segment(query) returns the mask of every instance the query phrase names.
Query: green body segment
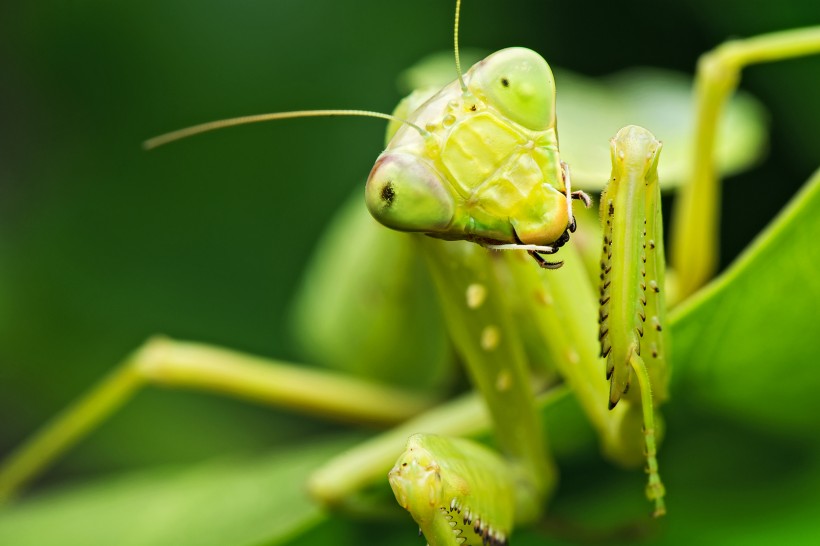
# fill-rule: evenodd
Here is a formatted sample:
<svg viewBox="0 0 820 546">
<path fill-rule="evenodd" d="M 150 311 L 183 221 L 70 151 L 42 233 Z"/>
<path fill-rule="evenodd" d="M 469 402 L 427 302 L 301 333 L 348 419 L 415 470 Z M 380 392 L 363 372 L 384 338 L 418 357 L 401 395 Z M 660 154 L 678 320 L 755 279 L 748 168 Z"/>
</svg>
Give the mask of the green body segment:
<svg viewBox="0 0 820 546">
<path fill-rule="evenodd" d="M 600 294 L 600 326 L 601 354 L 606 357 L 606 372 L 610 382 L 609 408 L 613 408 L 629 390 L 633 374 L 641 387 L 631 392 L 630 401 L 641 405 L 648 478 L 647 497 L 655 503 L 654 516 L 665 514 L 665 490 L 659 475 L 656 453 L 655 407 L 666 398 L 667 371 L 662 332 L 664 267 L 660 202 L 657 165 L 661 145 L 648 130 L 634 126 L 628 126 L 620 130 L 611 143 L 613 169 L 609 184 L 602 195 L 600 209 L 604 232 Z"/>
<path fill-rule="evenodd" d="M 389 481 L 399 504 L 410 512 L 430 546 L 457 546 L 506 545 L 513 524 L 515 500 L 515 477 L 511 466 L 496 453 L 477 443 L 469 440 L 426 434 L 414 434 L 409 439 L 405 450 L 389 474 Z"/>
<path fill-rule="evenodd" d="M 295 338 L 308 361 L 371 379 L 431 393 L 447 385 L 455 371 L 451 348 L 426 266 L 412 238 L 379 225 L 362 206 L 360 190 L 356 190 L 338 211 L 314 252 L 313 259 L 301 279 L 301 286 L 295 296 L 290 321 Z M 419 344 L 417 339 L 425 339 L 425 344 Z"/>
<path fill-rule="evenodd" d="M 570 225 L 563 170 L 558 152 L 554 108 L 555 87 L 550 67 L 538 54 L 524 48 L 510 48 L 498 52 L 473 66 L 464 76 L 467 91 L 461 89 L 458 82 L 451 83 L 406 117 L 427 132 L 423 135 L 409 125 L 399 128 L 374 166 L 367 183 L 366 200 L 369 210 L 379 222 L 394 229 L 420 232 L 443 239 L 464 239 L 487 244 L 516 243 L 549 245 L 559 239 Z"/>
<path fill-rule="evenodd" d="M 475 389 L 481 393 L 495 426 L 495 438 L 500 451 L 519 467 L 525 479 L 519 481 L 516 522 L 528 522 L 537 519 L 543 510 L 544 502 L 556 484 L 556 468 L 550 455 L 543 425 L 537 412 L 528 361 L 519 326 L 511 313 L 506 287 L 493 255 L 478 246 L 464 242 L 448 242 L 427 238 L 418 238 L 431 272 L 449 335 Z"/>
</svg>

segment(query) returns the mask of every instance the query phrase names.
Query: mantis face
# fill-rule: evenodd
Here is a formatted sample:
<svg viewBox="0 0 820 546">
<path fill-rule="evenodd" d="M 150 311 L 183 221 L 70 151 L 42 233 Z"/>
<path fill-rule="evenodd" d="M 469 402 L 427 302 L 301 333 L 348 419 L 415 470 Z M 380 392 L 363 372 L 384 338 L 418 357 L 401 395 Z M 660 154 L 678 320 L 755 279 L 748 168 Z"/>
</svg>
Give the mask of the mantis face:
<svg viewBox="0 0 820 546">
<path fill-rule="evenodd" d="M 381 223 L 396 230 L 420 232 L 443 239 L 464 239 L 488 245 L 502 244 L 552 246 L 556 249 L 566 241 L 572 224 L 566 176 L 559 157 L 555 123 L 555 88 L 552 73 L 546 61 L 535 52 L 522 48 L 510 48 L 499 51 L 473 66 L 464 76 L 464 87 L 457 80 L 445 87 L 410 115 L 408 121 L 425 130 L 420 132 L 407 124 L 399 129 L 377 161 L 367 181 L 366 200 L 370 212 Z"/>
</svg>

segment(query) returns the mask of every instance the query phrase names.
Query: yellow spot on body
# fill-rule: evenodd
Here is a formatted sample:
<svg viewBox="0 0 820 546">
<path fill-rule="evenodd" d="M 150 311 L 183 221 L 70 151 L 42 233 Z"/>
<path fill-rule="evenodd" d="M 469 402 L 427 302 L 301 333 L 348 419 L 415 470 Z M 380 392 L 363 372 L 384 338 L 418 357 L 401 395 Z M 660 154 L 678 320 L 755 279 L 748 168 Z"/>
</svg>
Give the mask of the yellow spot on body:
<svg viewBox="0 0 820 546">
<path fill-rule="evenodd" d="M 486 351 L 491 351 L 497 348 L 500 342 L 500 330 L 495 326 L 490 325 L 484 328 L 481 334 L 480 344 L 482 349 Z"/>
<path fill-rule="evenodd" d="M 477 309 L 483 304 L 486 299 L 487 294 L 487 290 L 484 285 L 477 283 L 472 283 L 467 287 L 466 294 L 466 298 L 467 306 L 471 309 Z"/>
<path fill-rule="evenodd" d="M 569 351 L 568 349 L 566 356 L 567 360 L 569 363 L 574 365 L 579 363 L 580 361 L 580 356 L 577 351 L 573 350 L 575 349 L 570 349 Z"/>
<path fill-rule="evenodd" d="M 496 389 L 500 392 L 504 392 L 510 389 L 512 385 L 512 375 L 508 369 L 502 369 L 497 376 L 495 385 Z"/>
<path fill-rule="evenodd" d="M 454 124 L 456 120 L 456 117 L 452 115 L 446 115 L 443 120 L 443 124 L 445 127 L 450 126 Z"/>
<path fill-rule="evenodd" d="M 550 294 L 546 290 L 540 289 L 534 292 L 536 302 L 544 306 L 550 306 L 553 304 L 553 300 Z"/>
</svg>

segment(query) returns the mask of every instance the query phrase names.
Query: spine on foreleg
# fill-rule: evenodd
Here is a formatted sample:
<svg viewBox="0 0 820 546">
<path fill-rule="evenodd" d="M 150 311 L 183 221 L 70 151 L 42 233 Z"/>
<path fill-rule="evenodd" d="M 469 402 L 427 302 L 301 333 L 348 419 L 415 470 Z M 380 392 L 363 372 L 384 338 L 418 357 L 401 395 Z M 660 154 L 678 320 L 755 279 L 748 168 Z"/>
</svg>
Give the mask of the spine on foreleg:
<svg viewBox="0 0 820 546">
<path fill-rule="evenodd" d="M 410 512 L 430 546 L 480 545 L 506 546 L 513 524 L 516 508 L 515 471 L 513 466 L 496 453 L 473 441 L 427 434 L 415 434 L 409 438 L 405 451 L 387 476 L 399 504 Z"/>
</svg>

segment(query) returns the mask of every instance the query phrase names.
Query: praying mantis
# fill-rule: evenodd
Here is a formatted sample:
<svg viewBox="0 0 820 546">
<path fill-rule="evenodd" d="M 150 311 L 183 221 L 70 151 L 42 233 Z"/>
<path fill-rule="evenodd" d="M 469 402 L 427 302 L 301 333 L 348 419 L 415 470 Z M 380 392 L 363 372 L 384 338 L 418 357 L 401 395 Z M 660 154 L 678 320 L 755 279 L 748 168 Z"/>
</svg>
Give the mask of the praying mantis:
<svg viewBox="0 0 820 546">
<path fill-rule="evenodd" d="M 481 286 L 481 283 L 473 283 L 466 286 L 461 290 L 451 289 L 446 291 L 447 293 L 454 294 L 459 294 L 459 296 L 470 293 L 469 288 L 472 286 Z M 526 264 L 531 266 L 525 270 L 515 270 L 518 271 L 517 275 L 525 275 L 529 276 L 533 275 L 532 269 L 532 264 Z M 492 345 L 493 334 L 487 336 L 489 340 L 486 344 Z M 473 294 L 480 293 L 481 289 L 480 288 L 472 291 Z M 467 252 L 475 252 L 476 250 L 475 248 L 469 247 L 473 249 Z M 456 242 L 451 245 L 452 248 L 456 248 Z M 481 296 L 475 296 L 473 302 L 476 298 L 481 300 Z M 408 412 L 413 413 L 418 410 L 414 408 L 413 411 Z M 633 229 L 638 226 L 633 225 L 632 227 Z M 365 409 L 363 413 L 369 413 Z M 513 265 L 510 267 L 519 267 L 517 266 Z M 507 330 L 501 330 L 503 332 L 507 332 Z M 196 347 L 193 347 L 194 351 L 196 350 Z M 441 243 L 444 244 L 450 244 L 448 243 Z M 495 291 L 491 291 L 492 294 Z M 502 336 L 505 334 L 502 332 Z M 391 393 L 391 394 L 395 395 L 395 393 Z M 537 444 L 535 441 L 533 444 Z M 442 282 L 447 282 L 445 281 L 439 281 Z M 504 383 L 503 381 L 500 383 Z"/>
</svg>

